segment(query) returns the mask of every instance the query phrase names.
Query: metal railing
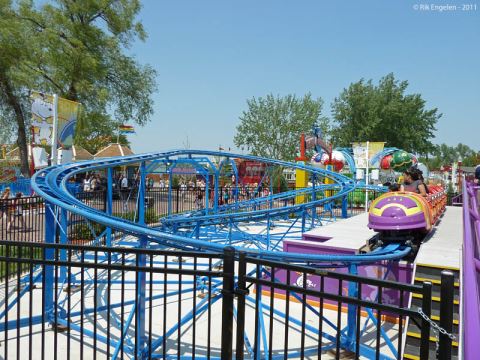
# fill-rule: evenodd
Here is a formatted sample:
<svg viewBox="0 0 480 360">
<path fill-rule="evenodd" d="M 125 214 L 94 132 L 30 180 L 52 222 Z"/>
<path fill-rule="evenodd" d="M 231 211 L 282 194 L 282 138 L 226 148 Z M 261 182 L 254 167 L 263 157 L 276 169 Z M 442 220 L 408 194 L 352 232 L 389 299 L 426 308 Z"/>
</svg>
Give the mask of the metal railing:
<svg viewBox="0 0 480 360">
<path fill-rule="evenodd" d="M 432 284 L 412 285 L 269 261 L 236 253 L 232 247 L 226 247 L 223 253 L 183 252 L 133 248 L 104 247 L 0 241 L 0 279 L 0 354 L 6 359 L 42 358 L 67 359 L 100 358 L 114 359 L 191 358 L 254 359 L 317 356 L 334 351 L 338 359 L 344 350 L 370 358 L 402 358 L 406 327 L 416 326 L 419 334 L 420 359 L 429 359 L 430 318 L 432 307 Z M 409 306 L 409 299 L 412 293 L 422 294 L 422 312 Z M 447 352 L 452 349 L 440 337 L 440 346 Z M 365 296 L 366 290 L 375 292 L 376 296 Z M 309 281 L 318 281 L 318 287 L 312 287 Z M 388 300 L 394 292 L 398 301 Z"/>
<path fill-rule="evenodd" d="M 478 197 L 480 192 L 480 186 L 465 181 L 463 192 L 463 211 L 464 233 L 463 256 L 463 282 L 462 286 L 463 294 L 463 317 L 461 320 L 463 324 L 463 354 L 465 360 L 469 360 L 478 359 L 479 354 L 480 324 L 480 218 Z"/>
<path fill-rule="evenodd" d="M 44 242 L 44 199 L 38 196 L 30 196 L 26 197 L 5 199 L 0 199 L 0 240 L 16 240 L 21 241 Z"/>
<path fill-rule="evenodd" d="M 463 204 L 463 197 L 462 193 L 447 193 L 447 206 L 462 206 Z"/>
<path fill-rule="evenodd" d="M 27 196 L 19 199 L 10 199 L 0 200 L 0 240 L 12 240 L 40 242 L 44 242 L 44 199 L 38 196 Z M 169 201 L 169 192 L 167 188 L 151 188 L 147 190 L 145 203 L 147 207 L 145 215 L 147 225 L 156 226 L 161 218 L 168 215 L 168 205 L 170 201 L 172 213 L 179 213 L 197 210 L 203 208 L 198 199 L 205 199 L 205 188 L 190 188 L 183 190 L 178 187 L 172 189 Z M 133 221 L 138 214 L 137 200 L 138 192 L 135 188 L 122 192 L 114 192 L 112 204 L 112 215 Z M 93 240 L 91 230 L 82 217 L 70 213 L 68 230 L 69 240 L 73 243 L 86 244 Z M 89 192 L 77 191 L 75 196 L 93 208 L 105 211 L 107 202 L 105 189 Z M 347 195 L 347 216 L 353 216 L 364 212 L 365 190 L 357 189 Z M 327 204 L 318 206 L 317 213 L 334 219 L 343 217 L 341 199 Z M 239 189 L 238 200 L 242 201 L 261 196 L 261 192 L 254 188 L 243 187 Z M 225 189 L 220 189 L 218 198 L 222 200 L 221 205 L 233 204 L 235 196 L 229 191 L 228 203 L 225 202 Z M 294 204 L 295 198 L 293 197 L 288 199 L 275 201 L 274 206 L 289 206 Z M 371 191 L 369 198 L 374 199 L 382 193 Z M 335 194 L 335 190 L 330 190 L 330 195 Z"/>
<path fill-rule="evenodd" d="M 284 353 L 294 357 L 302 358 L 306 356 L 318 358 L 327 351 L 334 352 L 339 359 L 344 350 L 355 353 L 356 358 L 363 356 L 371 359 L 387 354 L 387 358 L 402 358 L 407 317 L 413 326 L 417 326 L 421 334 L 420 343 L 420 359 L 428 359 L 430 327 L 429 322 L 417 311 L 408 306 L 411 294 L 417 293 L 422 295 L 422 309 L 428 319 L 431 314 L 432 283 L 425 283 L 421 286 L 363 277 L 246 257 L 241 253 L 239 263 L 239 274 L 238 287 L 235 291 L 238 297 L 237 334 L 243 334 L 245 330 L 245 302 L 250 300 L 256 310 L 254 319 L 255 331 L 254 341 L 246 345 L 243 337 L 237 335 L 236 355 L 238 359 L 243 359 L 246 353 L 251 358 L 271 358 L 273 352 L 272 346 L 274 342 L 282 343 Z M 389 328 L 389 336 L 385 336 L 385 319 L 396 325 Z M 365 295 L 366 290 L 374 288 L 377 295 L 372 297 Z M 291 331 L 292 326 L 297 327 L 300 334 L 300 341 Z M 398 300 L 394 303 L 388 300 L 392 293 L 396 294 Z M 247 271 L 253 266 L 256 270 L 253 275 Z M 292 310 L 295 306 L 297 310 L 297 317 L 293 316 Z M 276 321 L 278 317 L 284 317 L 283 323 Z M 334 317 L 326 315 L 333 309 Z M 254 295 L 249 296 L 249 289 L 254 291 Z M 347 312 L 347 320 L 341 313 Z M 279 307 L 280 311 L 275 307 L 284 302 Z M 316 319 L 312 322 L 312 313 Z"/>
<path fill-rule="evenodd" d="M 114 359 L 121 358 L 150 359 L 154 356 L 164 358 L 187 352 L 208 357 L 220 357 L 221 349 L 217 342 L 219 319 L 218 305 L 222 302 L 221 289 L 224 273 L 215 267 L 225 258 L 224 254 L 210 254 L 194 252 L 179 252 L 127 248 L 116 248 L 0 241 L 0 247 L 4 249 L 0 257 L 0 267 L 2 271 L 0 314 L 0 351 L 4 359 L 90 359 L 101 358 Z M 184 263 L 185 259 L 192 259 L 191 263 Z"/>
</svg>

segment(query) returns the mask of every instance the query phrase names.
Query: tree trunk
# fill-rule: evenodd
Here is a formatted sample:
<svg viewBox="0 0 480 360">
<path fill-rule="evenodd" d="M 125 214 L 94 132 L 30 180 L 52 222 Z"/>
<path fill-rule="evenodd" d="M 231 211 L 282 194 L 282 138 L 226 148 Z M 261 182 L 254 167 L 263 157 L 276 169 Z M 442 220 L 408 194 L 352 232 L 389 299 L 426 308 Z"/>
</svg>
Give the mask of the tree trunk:
<svg viewBox="0 0 480 360">
<path fill-rule="evenodd" d="M 21 170 L 22 174 L 26 177 L 30 177 L 30 173 L 28 161 L 28 149 L 26 132 L 25 121 L 23 113 L 19 99 L 15 95 L 11 85 L 5 73 L 0 70 L 0 85 L 6 97 L 6 101 L 15 114 L 15 119 L 18 127 L 17 134 L 17 145 L 19 149 Z"/>
</svg>

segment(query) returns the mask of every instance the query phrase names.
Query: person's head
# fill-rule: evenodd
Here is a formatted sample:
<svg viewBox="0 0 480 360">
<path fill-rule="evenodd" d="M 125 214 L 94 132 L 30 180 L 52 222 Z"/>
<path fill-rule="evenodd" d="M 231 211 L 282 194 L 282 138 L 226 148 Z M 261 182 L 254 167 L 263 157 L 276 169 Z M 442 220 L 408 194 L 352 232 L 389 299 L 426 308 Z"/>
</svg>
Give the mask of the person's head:
<svg viewBox="0 0 480 360">
<path fill-rule="evenodd" d="M 411 175 L 412 180 L 414 181 L 421 180 L 423 178 L 423 174 L 422 171 L 415 167 L 412 167 L 408 170 Z"/>
<path fill-rule="evenodd" d="M 407 184 L 412 182 L 413 181 L 412 176 L 412 172 L 411 174 L 410 169 L 403 171 L 403 179 L 404 183 L 408 183 Z"/>
<path fill-rule="evenodd" d="M 15 198 L 21 198 L 23 194 L 21 192 L 17 192 L 15 196 Z"/>
<path fill-rule="evenodd" d="M 400 188 L 399 184 L 395 183 L 391 184 L 389 186 L 389 191 L 391 192 L 395 192 L 400 190 Z"/>
<path fill-rule="evenodd" d="M 9 195 L 11 190 L 10 189 L 9 187 L 6 187 L 3 192 L 3 195 Z"/>
</svg>

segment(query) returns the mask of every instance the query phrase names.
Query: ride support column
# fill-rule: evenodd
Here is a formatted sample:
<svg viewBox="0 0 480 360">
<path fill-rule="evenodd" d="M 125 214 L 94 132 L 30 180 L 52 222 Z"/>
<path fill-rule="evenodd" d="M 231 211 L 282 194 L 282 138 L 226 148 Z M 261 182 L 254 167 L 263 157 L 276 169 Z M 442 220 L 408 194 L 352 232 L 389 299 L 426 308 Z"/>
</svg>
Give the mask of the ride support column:
<svg viewBox="0 0 480 360">
<path fill-rule="evenodd" d="M 136 320 L 135 324 L 136 328 L 136 341 L 137 357 L 142 358 L 140 355 L 144 351 L 147 338 L 145 337 L 146 327 L 145 315 L 146 303 L 146 273 L 138 271 L 136 277 L 137 277 L 136 282 L 136 312 L 135 316 Z M 146 169 L 145 162 L 142 162 L 140 168 L 140 180 L 138 194 L 138 223 L 141 225 L 145 225 L 145 217 L 146 173 Z M 136 266 L 141 267 L 146 267 L 146 254 L 137 254 Z M 145 237 L 140 237 L 139 240 L 138 245 L 140 249 L 146 249 L 148 242 Z"/>
<path fill-rule="evenodd" d="M 346 343 L 348 349 L 354 352 L 355 346 L 357 325 L 356 327 L 357 319 L 357 305 L 352 304 L 348 304 L 347 309 L 347 336 Z M 350 280 L 348 290 L 348 296 L 351 298 L 356 298 L 358 294 L 358 284 Z M 350 264 L 348 270 L 349 268 L 349 274 L 354 275 L 358 275 L 358 270 L 356 264 Z"/>
<path fill-rule="evenodd" d="M 68 244 L 68 211 L 62 208 L 60 211 L 60 244 Z M 60 266 L 60 283 L 65 283 L 67 275 L 67 271 L 66 266 Z M 60 260 L 65 262 L 67 259 L 67 249 L 60 249 Z M 72 284 L 68 284 L 69 287 Z"/>
<path fill-rule="evenodd" d="M 43 293 L 44 298 L 43 301 L 43 313 L 47 321 L 52 324 L 55 320 L 53 315 L 54 301 L 54 269 L 53 265 L 44 265 L 43 272 L 45 290 Z M 45 201 L 45 240 L 46 244 L 55 244 L 56 234 L 55 207 L 52 203 Z M 44 253 L 44 260 L 53 261 L 55 256 L 53 248 L 45 248 Z"/>
</svg>

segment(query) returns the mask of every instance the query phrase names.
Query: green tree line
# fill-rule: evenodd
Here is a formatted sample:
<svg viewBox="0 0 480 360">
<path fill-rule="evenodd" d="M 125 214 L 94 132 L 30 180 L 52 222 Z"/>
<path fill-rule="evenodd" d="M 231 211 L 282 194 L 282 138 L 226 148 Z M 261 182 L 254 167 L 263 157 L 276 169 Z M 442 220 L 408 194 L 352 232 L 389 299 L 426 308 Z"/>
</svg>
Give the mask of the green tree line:
<svg viewBox="0 0 480 360">
<path fill-rule="evenodd" d="M 236 146 L 257 155 L 292 161 L 297 155 L 300 133 L 311 134 L 313 127 L 320 127 L 326 140 L 330 141 L 334 147 L 350 147 L 352 142 L 375 141 L 384 141 L 387 147 L 397 147 L 422 157 L 434 168 L 442 161 L 449 163 L 461 157 L 466 165 L 475 162 L 475 151 L 462 144 L 452 147 L 434 144 L 436 125 L 442 115 L 437 108 L 428 108 L 421 94 L 408 92 L 408 81 L 398 81 L 391 72 L 379 80 L 377 84 L 370 80 L 362 79 L 349 85 L 334 100 L 331 105 L 331 119 L 324 115 L 324 101 L 320 98 L 313 98 L 310 93 L 302 97 L 291 95 L 283 97 L 271 95 L 247 100 L 247 109 L 241 114 L 234 141 Z"/>
<path fill-rule="evenodd" d="M 438 169 L 442 166 L 447 165 L 451 165 L 460 161 L 463 166 L 468 166 L 472 167 L 480 164 L 480 151 L 476 151 L 465 144 L 460 143 L 455 146 L 449 146 L 443 143 L 444 144 L 436 145 L 429 155 L 429 157 L 420 158 L 419 160 L 425 163 L 430 169 Z"/>
</svg>

